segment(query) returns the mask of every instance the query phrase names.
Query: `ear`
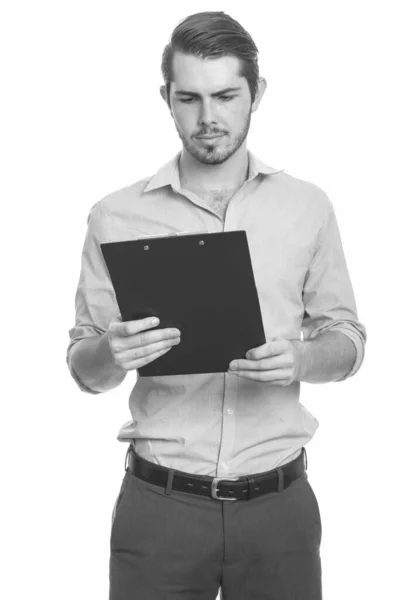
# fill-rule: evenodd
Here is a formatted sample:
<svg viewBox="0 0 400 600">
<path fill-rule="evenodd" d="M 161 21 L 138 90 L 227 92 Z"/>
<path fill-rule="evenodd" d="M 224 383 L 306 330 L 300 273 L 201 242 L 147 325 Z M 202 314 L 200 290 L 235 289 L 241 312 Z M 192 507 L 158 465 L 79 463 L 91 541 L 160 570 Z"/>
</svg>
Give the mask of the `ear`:
<svg viewBox="0 0 400 600">
<path fill-rule="evenodd" d="M 160 88 L 160 93 L 163 99 L 167 104 L 169 107 L 169 100 L 167 94 L 167 90 L 165 85 L 162 85 Z"/>
<path fill-rule="evenodd" d="M 252 105 L 251 112 L 255 112 L 257 110 L 263 96 L 266 90 L 267 86 L 267 82 L 266 82 L 265 78 L 261 77 L 258 80 L 258 87 L 256 95 L 254 101 Z"/>
</svg>

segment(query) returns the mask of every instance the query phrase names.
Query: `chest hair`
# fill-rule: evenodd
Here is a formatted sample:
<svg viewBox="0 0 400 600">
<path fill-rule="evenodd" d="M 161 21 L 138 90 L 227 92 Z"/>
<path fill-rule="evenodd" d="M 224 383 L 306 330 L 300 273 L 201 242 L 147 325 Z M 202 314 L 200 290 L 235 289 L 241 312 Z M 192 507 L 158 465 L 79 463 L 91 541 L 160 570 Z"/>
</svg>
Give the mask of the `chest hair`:
<svg viewBox="0 0 400 600">
<path fill-rule="evenodd" d="M 203 199 L 217 215 L 224 219 L 226 212 L 229 203 L 231 199 L 235 193 L 235 190 L 211 190 L 203 194 Z"/>
</svg>

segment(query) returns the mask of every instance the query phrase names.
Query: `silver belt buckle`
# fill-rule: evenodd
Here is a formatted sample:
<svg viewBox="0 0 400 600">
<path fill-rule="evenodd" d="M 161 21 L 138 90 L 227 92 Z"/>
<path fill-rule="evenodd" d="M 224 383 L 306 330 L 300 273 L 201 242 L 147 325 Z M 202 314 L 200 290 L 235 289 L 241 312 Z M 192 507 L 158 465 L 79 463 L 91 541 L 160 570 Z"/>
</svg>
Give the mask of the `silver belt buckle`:
<svg viewBox="0 0 400 600">
<path fill-rule="evenodd" d="M 223 501 L 234 501 L 238 500 L 237 498 L 233 498 L 225 497 L 222 498 L 217 495 L 217 488 L 220 481 L 238 481 L 240 477 L 215 477 L 212 482 L 211 485 L 211 495 L 213 499 Z"/>
</svg>

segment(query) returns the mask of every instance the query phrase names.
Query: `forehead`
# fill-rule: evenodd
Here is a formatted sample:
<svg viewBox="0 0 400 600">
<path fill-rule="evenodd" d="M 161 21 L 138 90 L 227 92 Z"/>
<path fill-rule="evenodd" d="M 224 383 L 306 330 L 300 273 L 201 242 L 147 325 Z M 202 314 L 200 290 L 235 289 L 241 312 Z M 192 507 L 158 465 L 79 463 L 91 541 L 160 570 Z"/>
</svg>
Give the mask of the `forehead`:
<svg viewBox="0 0 400 600">
<path fill-rule="evenodd" d="M 172 66 L 173 80 L 171 83 L 171 90 L 180 89 L 189 90 L 200 93 L 210 93 L 217 89 L 221 89 L 231 87 L 244 87 L 246 82 L 245 78 L 239 76 L 240 70 L 240 60 L 234 56 L 226 56 L 215 58 L 203 58 L 192 55 L 176 52 L 173 57 Z"/>
</svg>

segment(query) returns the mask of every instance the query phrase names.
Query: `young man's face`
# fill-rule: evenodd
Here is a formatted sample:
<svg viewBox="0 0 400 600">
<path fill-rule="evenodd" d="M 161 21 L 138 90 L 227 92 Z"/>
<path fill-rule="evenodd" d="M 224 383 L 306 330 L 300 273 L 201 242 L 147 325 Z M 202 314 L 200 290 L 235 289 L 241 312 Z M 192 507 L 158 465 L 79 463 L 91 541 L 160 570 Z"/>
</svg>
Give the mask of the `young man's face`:
<svg viewBox="0 0 400 600">
<path fill-rule="evenodd" d="M 221 164 L 236 152 L 247 136 L 251 119 L 251 113 L 255 111 L 261 99 L 264 87 L 252 105 L 250 92 L 247 80 L 239 76 L 240 62 L 237 57 L 227 56 L 214 59 L 204 59 L 191 55 L 175 53 L 173 60 L 173 79 L 170 90 L 170 107 L 176 128 L 184 146 L 191 155 L 204 164 Z M 160 92 L 167 101 L 164 85 Z"/>
</svg>

